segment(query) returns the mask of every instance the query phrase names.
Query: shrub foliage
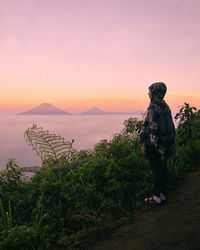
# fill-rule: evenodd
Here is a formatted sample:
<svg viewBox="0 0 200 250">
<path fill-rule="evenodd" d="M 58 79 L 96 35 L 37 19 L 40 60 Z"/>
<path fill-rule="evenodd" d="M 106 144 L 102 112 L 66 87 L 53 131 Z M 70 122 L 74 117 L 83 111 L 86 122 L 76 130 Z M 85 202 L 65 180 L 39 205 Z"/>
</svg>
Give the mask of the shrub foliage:
<svg viewBox="0 0 200 250">
<path fill-rule="evenodd" d="M 28 141 L 43 160 L 43 167 L 31 178 L 27 178 L 14 160 L 9 160 L 5 170 L 0 173 L 0 249 L 64 249 L 79 248 L 84 249 L 88 242 L 111 229 L 116 222 L 129 217 L 133 212 L 135 208 L 141 205 L 141 201 L 152 189 L 151 173 L 148 163 L 141 153 L 138 137 L 142 122 L 134 118 L 130 118 L 124 122 L 125 126 L 121 133 L 115 135 L 111 141 L 104 140 L 99 142 L 92 150 L 73 151 L 71 143 L 68 152 L 72 152 L 70 159 L 56 150 L 54 145 L 59 144 L 58 149 L 62 149 L 61 141 L 65 143 L 61 138 L 44 131 L 36 126 L 26 131 L 25 135 Z M 177 146 L 176 154 L 169 160 L 170 180 L 170 186 L 181 171 L 186 171 L 199 160 L 200 140 L 200 111 L 185 103 L 176 117 L 178 123 L 176 140 Z"/>
</svg>

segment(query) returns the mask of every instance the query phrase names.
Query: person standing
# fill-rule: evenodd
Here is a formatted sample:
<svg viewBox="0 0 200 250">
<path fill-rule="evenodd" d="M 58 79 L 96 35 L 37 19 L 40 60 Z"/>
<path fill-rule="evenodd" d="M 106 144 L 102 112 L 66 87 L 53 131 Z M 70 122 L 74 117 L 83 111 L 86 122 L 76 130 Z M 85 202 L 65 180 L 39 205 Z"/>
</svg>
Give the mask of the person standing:
<svg viewBox="0 0 200 250">
<path fill-rule="evenodd" d="M 166 93 L 167 89 L 166 85 L 162 82 L 156 82 L 149 86 L 149 92 L 150 104 L 147 110 L 146 115 L 139 138 L 141 145 L 141 152 L 145 155 L 149 162 L 150 166 L 152 170 L 153 183 L 154 187 L 154 193 L 152 197 L 144 199 L 146 202 L 151 203 L 160 204 L 166 200 L 166 187 L 168 170 L 167 167 L 167 161 L 175 151 L 175 134 L 176 136 L 175 128 L 172 117 L 170 108 L 163 99 Z"/>
</svg>

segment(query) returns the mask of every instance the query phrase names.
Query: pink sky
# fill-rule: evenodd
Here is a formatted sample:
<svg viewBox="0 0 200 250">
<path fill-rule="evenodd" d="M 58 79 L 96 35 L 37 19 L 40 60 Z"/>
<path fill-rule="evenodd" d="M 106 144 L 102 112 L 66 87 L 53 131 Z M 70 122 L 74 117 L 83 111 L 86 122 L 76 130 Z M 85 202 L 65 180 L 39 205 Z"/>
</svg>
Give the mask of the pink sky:
<svg viewBox="0 0 200 250">
<path fill-rule="evenodd" d="M 136 109 L 145 109 L 148 103 L 148 86 L 155 81 L 164 81 L 168 87 L 166 99 L 170 105 L 174 109 L 186 102 L 200 107 L 200 78 L 199 74 L 200 56 L 200 0 L 194 0 L 62 0 L 8 0 L 0 2 L 0 84 L 1 88 L 0 111 L 8 111 L 21 112 L 45 102 L 51 103 L 69 112 L 80 112 L 93 106 L 97 106 L 107 111 L 132 111 Z"/>
</svg>

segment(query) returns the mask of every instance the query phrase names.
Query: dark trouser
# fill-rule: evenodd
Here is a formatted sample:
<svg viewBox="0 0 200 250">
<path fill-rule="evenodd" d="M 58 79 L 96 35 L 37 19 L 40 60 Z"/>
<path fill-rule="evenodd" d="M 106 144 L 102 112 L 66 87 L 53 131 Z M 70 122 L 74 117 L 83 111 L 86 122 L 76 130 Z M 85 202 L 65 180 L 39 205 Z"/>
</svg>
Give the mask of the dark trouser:
<svg viewBox="0 0 200 250">
<path fill-rule="evenodd" d="M 150 165 L 152 169 L 152 173 L 154 188 L 154 195 L 159 197 L 161 192 L 162 193 L 165 194 L 166 192 L 166 185 L 168 172 L 167 168 L 167 164 L 166 161 L 161 161 L 161 157 L 159 153 L 156 152 L 154 148 L 150 147 L 152 148 L 147 148 L 147 158 L 149 161 Z"/>
</svg>

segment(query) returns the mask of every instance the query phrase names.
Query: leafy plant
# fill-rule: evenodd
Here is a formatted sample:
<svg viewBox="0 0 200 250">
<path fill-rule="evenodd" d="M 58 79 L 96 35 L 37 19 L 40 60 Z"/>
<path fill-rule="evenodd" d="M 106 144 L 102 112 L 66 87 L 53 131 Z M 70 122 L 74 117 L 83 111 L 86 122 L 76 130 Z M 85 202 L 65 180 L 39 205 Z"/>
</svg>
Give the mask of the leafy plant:
<svg viewBox="0 0 200 250">
<path fill-rule="evenodd" d="M 176 141 L 177 145 L 181 145 L 180 146 L 186 143 L 186 142 L 193 143 L 191 142 L 195 139 L 198 139 L 199 135 L 200 125 L 200 116 L 199 116 L 196 108 L 187 103 L 184 103 L 184 104 L 179 111 L 175 116 L 175 119 L 178 124 Z"/>
<path fill-rule="evenodd" d="M 182 105 L 178 113 L 175 115 L 175 119 L 178 123 L 178 125 L 184 124 L 190 121 L 194 118 L 197 111 L 197 108 L 192 106 L 191 107 L 189 103 L 184 103 L 184 105 Z"/>
<path fill-rule="evenodd" d="M 50 134 L 48 130 L 43 130 L 43 128 L 39 127 L 35 124 L 32 127 L 27 129 L 24 134 L 26 141 L 32 148 L 40 157 L 43 162 L 46 160 L 50 159 L 54 159 L 57 165 L 59 165 L 59 159 L 62 157 L 66 158 L 69 162 L 71 160 L 73 149 L 72 150 L 72 145 L 74 141 L 70 142 L 66 141 L 62 137 L 51 133 Z"/>
<path fill-rule="evenodd" d="M 141 129 L 143 122 L 142 120 L 138 120 L 137 118 L 130 118 L 124 121 L 124 125 L 125 127 L 123 131 L 125 131 L 127 133 L 131 133 L 135 135 L 136 137 L 138 134 L 141 130 Z"/>
<path fill-rule="evenodd" d="M 22 180 L 27 180 L 28 178 L 24 176 L 23 170 L 19 168 L 19 167 L 14 159 L 9 159 L 6 165 L 6 169 L 2 171 L 1 170 L 0 179 L 0 193 L 4 192 L 3 191 L 3 187 L 8 186 L 16 187 L 16 185 L 18 185 L 24 181 Z"/>
<path fill-rule="evenodd" d="M 26 226 L 27 225 L 22 225 L 20 226 L 16 226 L 14 227 L 10 230 L 5 230 L 1 233 L 0 238 L 0 249 L 5 250 L 19 250 L 17 249 L 24 250 L 33 250 L 37 249 L 40 250 L 44 249 L 48 249 L 50 248 L 45 248 L 42 246 L 42 242 L 40 241 L 40 237 L 34 230 L 34 228 Z"/>
<path fill-rule="evenodd" d="M 8 212 L 5 212 L 5 210 L 1 199 L 0 201 L 0 212 L 3 224 L 5 230 L 11 230 L 12 228 L 12 218 L 11 207 L 11 203 L 9 200 L 8 205 Z"/>
<path fill-rule="evenodd" d="M 109 229 L 130 216 L 135 208 L 142 205 L 141 200 L 152 191 L 152 180 L 151 171 L 147 161 L 140 152 L 140 145 L 137 138 L 140 130 L 141 122 L 134 118 L 130 118 L 124 122 L 125 128 L 119 133 L 114 135 L 111 141 L 102 140 L 90 150 L 73 151 L 71 143 L 63 146 L 64 139 L 39 128 L 35 125 L 26 131 L 25 138 L 49 168 L 41 168 L 28 182 L 24 177 L 23 171 L 19 168 L 14 160 L 9 160 L 6 169 L 0 173 L 0 219 L 0 249 L 71 249 L 86 249 L 90 241 L 102 235 L 105 228 Z M 200 140 L 200 112 L 188 104 L 181 109 L 177 118 L 182 120 L 177 129 L 177 151 L 168 162 L 169 172 L 169 185 L 173 186 L 181 172 L 186 171 L 199 160 Z"/>
</svg>

